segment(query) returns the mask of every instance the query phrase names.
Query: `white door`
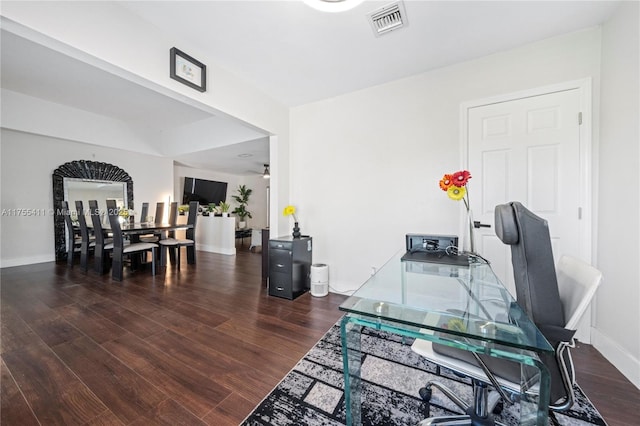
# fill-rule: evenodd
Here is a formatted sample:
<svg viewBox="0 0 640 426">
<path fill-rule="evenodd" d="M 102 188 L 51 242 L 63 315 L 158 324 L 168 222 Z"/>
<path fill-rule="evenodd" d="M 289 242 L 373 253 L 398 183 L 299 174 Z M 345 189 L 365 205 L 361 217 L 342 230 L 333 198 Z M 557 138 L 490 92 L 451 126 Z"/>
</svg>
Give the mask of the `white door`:
<svg viewBox="0 0 640 426">
<path fill-rule="evenodd" d="M 476 251 L 491 262 L 494 271 L 514 296 L 515 290 L 511 262 L 510 249 L 496 237 L 494 227 L 494 206 L 510 201 L 519 201 L 527 208 L 548 221 L 555 261 L 563 254 L 570 254 L 581 258 L 581 227 L 580 193 L 584 184 L 581 180 L 580 155 L 580 90 L 574 89 L 469 108 L 467 117 L 468 157 L 468 169 L 473 176 L 469 184 L 470 205 L 475 220 L 485 224 L 490 224 L 492 228 L 480 228 L 475 230 Z"/>
</svg>

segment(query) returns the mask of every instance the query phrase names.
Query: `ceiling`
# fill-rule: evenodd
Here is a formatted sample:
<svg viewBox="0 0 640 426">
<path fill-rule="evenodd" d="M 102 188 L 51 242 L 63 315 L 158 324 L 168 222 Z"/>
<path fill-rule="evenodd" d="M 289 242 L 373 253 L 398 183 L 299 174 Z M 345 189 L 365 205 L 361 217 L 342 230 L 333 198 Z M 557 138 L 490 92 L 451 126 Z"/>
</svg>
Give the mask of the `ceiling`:
<svg viewBox="0 0 640 426">
<path fill-rule="evenodd" d="M 404 5 L 408 26 L 376 38 L 366 16 L 370 12 L 392 2 L 366 1 L 352 10 L 336 14 L 317 11 L 300 1 L 266 1 L 120 1 L 120 5 L 189 46 L 175 45 L 190 54 L 189 49 L 199 51 L 285 105 L 294 106 L 336 96 L 430 70 L 487 55 L 546 38 L 598 25 L 609 17 L 619 2 L 609 1 L 417 1 L 405 0 Z M 168 145 L 158 154 L 170 156 L 179 164 L 243 175 L 262 173 L 264 163 L 269 163 L 268 136 L 242 122 L 199 109 L 2 30 L 2 88 L 118 119 L 146 131 L 166 134 L 179 127 L 195 126 L 207 137 L 198 143 Z"/>
<path fill-rule="evenodd" d="M 394 1 L 365 1 L 354 9 L 340 13 L 321 12 L 308 6 L 301 0 L 287 1 L 122 1 L 122 5 L 144 19 L 204 52 L 222 66 L 239 75 L 285 105 L 294 106 L 354 91 L 441 67 L 487 55 L 546 38 L 598 25 L 608 18 L 617 6 L 617 1 L 453 1 L 404 0 L 408 26 L 380 37 L 375 37 L 366 14 Z"/>
</svg>

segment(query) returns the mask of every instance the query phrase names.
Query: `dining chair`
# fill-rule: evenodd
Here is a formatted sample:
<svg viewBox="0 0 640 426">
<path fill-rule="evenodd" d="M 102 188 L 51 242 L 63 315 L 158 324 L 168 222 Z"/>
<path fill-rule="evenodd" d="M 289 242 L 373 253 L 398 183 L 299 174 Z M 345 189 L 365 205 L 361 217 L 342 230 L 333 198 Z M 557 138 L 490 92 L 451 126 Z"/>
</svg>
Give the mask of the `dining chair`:
<svg viewBox="0 0 640 426">
<path fill-rule="evenodd" d="M 76 209 L 80 230 L 81 241 L 80 258 L 80 264 L 81 268 L 84 272 L 88 272 L 88 264 L 89 252 L 95 249 L 95 238 L 90 234 L 86 219 L 85 212 L 83 206 L 83 202 L 77 200 L 75 203 Z"/>
<path fill-rule="evenodd" d="M 178 214 L 178 202 L 171 202 L 169 208 L 169 217 L 168 224 L 173 226 L 177 224 Z M 171 229 L 166 232 L 165 240 L 167 238 L 172 239 L 170 238 L 176 239 L 176 229 Z M 175 250 L 169 251 L 170 261 L 173 264 L 175 264 L 176 260 Z M 161 263 L 162 265 L 162 254 L 165 249 L 162 245 L 160 248 Z M 166 257 L 163 265 L 166 265 Z"/>
<path fill-rule="evenodd" d="M 111 229 L 113 236 L 113 242 L 107 246 L 112 249 L 112 278 L 118 281 L 122 281 L 124 268 L 124 256 L 151 251 L 152 276 L 156 274 L 156 250 L 158 245 L 154 243 L 140 242 L 131 242 L 127 245 L 125 241 L 120 223 L 120 217 L 117 213 L 117 208 L 115 200 L 107 200 L 107 207 Z"/>
<path fill-rule="evenodd" d="M 149 203 L 147 202 L 143 202 L 142 205 L 141 213 L 140 218 L 140 222 L 142 222 L 143 223 L 148 221 L 147 218 L 148 217 Z"/>
<path fill-rule="evenodd" d="M 97 200 L 89 200 L 89 209 L 92 222 L 94 236 L 95 240 L 94 259 L 94 271 L 100 275 L 103 275 L 109 268 L 109 257 L 108 255 L 112 247 L 107 239 L 105 235 L 105 231 L 102 225 L 102 216 L 98 206 Z"/>
<path fill-rule="evenodd" d="M 155 213 L 154 222 L 157 226 L 163 223 L 164 215 L 164 202 L 158 202 L 156 205 L 156 209 Z M 153 234 L 146 236 L 141 236 L 140 239 L 141 242 L 156 243 L 163 237 L 162 232 L 154 232 Z"/>
<path fill-rule="evenodd" d="M 158 202 L 156 205 L 155 217 L 154 220 L 155 224 L 161 224 L 163 223 L 164 215 L 164 202 Z"/>
<path fill-rule="evenodd" d="M 177 223 L 178 213 L 178 209 L 179 203 L 177 202 L 172 202 L 170 203 L 169 212 L 169 223 L 173 222 L 173 224 Z"/>
<path fill-rule="evenodd" d="M 180 248 L 185 246 L 187 253 L 187 260 L 188 264 L 195 264 L 196 260 L 195 229 L 197 220 L 198 206 L 198 202 L 194 201 L 189 204 L 189 214 L 187 222 L 191 227 L 186 230 L 184 239 L 178 239 L 174 237 L 163 239 L 159 241 L 161 248 L 161 265 L 166 266 L 166 254 L 171 249 L 174 253 L 175 251 L 177 268 L 180 269 L 181 258 L 180 253 L 181 252 Z M 178 214 L 174 214 L 174 225 Z M 175 208 L 177 213 L 177 202 Z"/>
<path fill-rule="evenodd" d="M 81 249 L 81 237 L 78 230 L 74 228 L 68 203 L 68 202 L 64 200 L 60 202 L 62 207 L 61 212 L 64 218 L 65 223 L 67 230 L 67 240 L 66 244 L 67 250 L 67 264 L 72 267 L 74 262 L 75 253 L 79 253 Z"/>
<path fill-rule="evenodd" d="M 143 202 L 141 211 L 140 220 L 141 223 L 148 223 L 149 221 L 149 203 L 147 202 Z M 158 241 L 155 238 L 154 234 L 149 234 L 147 235 L 141 235 L 140 238 L 141 241 L 150 242 L 154 242 Z M 149 241 L 145 240 L 149 239 Z"/>
<path fill-rule="evenodd" d="M 173 226 L 176 225 L 177 221 L 178 213 L 178 203 L 176 202 L 171 202 L 169 208 L 169 216 L 168 223 Z M 170 230 L 167 234 L 168 239 L 169 238 L 175 238 L 175 230 Z"/>
</svg>

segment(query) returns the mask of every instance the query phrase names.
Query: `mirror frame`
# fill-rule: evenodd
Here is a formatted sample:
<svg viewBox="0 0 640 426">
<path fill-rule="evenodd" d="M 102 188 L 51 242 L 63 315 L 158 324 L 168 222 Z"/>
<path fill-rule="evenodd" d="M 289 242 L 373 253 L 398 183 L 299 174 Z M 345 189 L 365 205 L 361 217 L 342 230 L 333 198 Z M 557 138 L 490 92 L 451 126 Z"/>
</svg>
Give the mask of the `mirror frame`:
<svg viewBox="0 0 640 426">
<path fill-rule="evenodd" d="M 74 178 L 86 180 L 121 182 L 127 183 L 127 202 L 129 210 L 134 208 L 133 197 L 133 180 L 127 172 L 120 168 L 111 164 L 107 163 L 84 160 L 79 160 L 68 162 L 58 167 L 52 174 L 53 184 L 54 232 L 55 256 L 56 261 L 67 260 L 65 226 L 63 215 L 60 214 L 62 206 L 61 202 L 64 200 L 64 178 Z M 75 200 L 70 200 L 70 209 L 75 209 Z"/>
</svg>

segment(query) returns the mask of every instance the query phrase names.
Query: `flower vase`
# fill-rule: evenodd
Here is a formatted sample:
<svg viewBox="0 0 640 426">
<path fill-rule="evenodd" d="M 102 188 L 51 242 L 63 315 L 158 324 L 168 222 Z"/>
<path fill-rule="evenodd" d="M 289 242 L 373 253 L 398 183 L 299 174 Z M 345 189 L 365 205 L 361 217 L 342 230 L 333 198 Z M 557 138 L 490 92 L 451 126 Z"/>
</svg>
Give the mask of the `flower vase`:
<svg viewBox="0 0 640 426">
<path fill-rule="evenodd" d="M 467 210 L 468 234 L 468 239 L 465 245 L 465 250 L 471 253 L 475 253 L 474 228 L 474 224 L 473 217 L 471 210 Z"/>
<path fill-rule="evenodd" d="M 300 238 L 301 236 L 300 229 L 298 225 L 298 222 L 295 222 L 294 224 L 292 236 L 294 237 L 292 238 Z"/>
</svg>

